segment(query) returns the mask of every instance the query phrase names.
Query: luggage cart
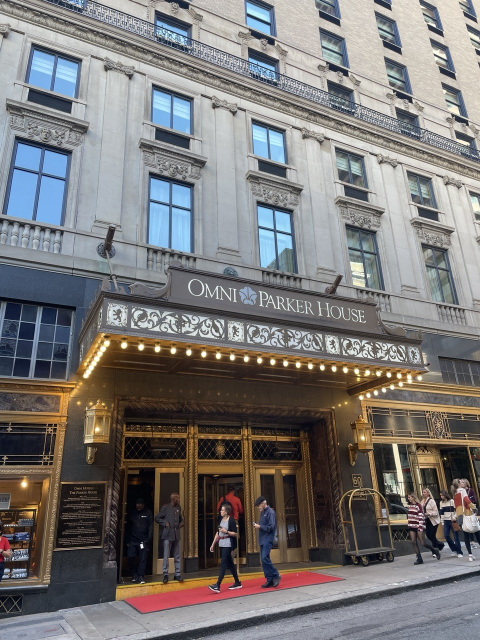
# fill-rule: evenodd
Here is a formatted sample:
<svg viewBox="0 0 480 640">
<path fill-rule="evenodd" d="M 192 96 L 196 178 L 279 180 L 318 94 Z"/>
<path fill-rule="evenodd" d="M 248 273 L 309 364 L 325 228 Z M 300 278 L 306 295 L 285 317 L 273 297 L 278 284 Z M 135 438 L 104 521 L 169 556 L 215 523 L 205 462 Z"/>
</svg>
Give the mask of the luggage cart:
<svg viewBox="0 0 480 640">
<path fill-rule="evenodd" d="M 371 560 L 383 561 L 385 559 L 389 562 L 394 562 L 394 550 L 392 534 L 387 502 L 384 497 L 376 490 L 364 487 L 350 490 L 345 493 L 340 500 L 339 507 L 342 520 L 342 526 L 346 549 L 345 555 L 351 558 L 352 564 L 357 565 L 368 566 Z M 355 499 L 367 499 L 372 498 L 375 507 L 375 499 L 378 499 L 383 508 L 380 508 L 380 516 L 378 516 L 378 510 L 375 508 L 375 514 L 379 545 L 378 547 L 359 549 L 358 545 L 352 505 Z M 390 541 L 390 546 L 384 546 L 382 539 L 380 525 L 387 524 Z M 355 549 L 349 549 L 348 525 L 352 527 L 352 530 Z M 343 517 L 345 512 L 347 512 L 348 518 Z M 385 510 L 385 516 L 381 513 Z"/>
</svg>

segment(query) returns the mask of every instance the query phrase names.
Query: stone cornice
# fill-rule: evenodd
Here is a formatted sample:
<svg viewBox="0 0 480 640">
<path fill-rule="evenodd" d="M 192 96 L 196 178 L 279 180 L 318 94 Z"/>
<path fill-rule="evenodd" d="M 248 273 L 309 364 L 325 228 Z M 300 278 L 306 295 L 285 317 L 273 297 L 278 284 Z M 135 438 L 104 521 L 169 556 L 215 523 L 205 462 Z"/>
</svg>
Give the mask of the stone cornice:
<svg viewBox="0 0 480 640">
<path fill-rule="evenodd" d="M 250 171 L 245 175 L 251 186 L 252 193 L 256 200 L 275 205 L 279 205 L 288 208 L 294 208 L 298 206 L 300 201 L 300 195 L 303 189 L 303 186 L 285 179 L 274 176 L 266 175 L 264 172 Z"/>
<path fill-rule="evenodd" d="M 140 139 L 139 146 L 143 153 L 143 160 L 145 165 L 154 169 L 157 173 L 174 178 L 185 180 L 190 179 L 196 180 L 201 178 L 203 168 L 207 162 L 207 158 L 175 146 L 160 142 Z"/>
<path fill-rule="evenodd" d="M 104 67 L 106 71 L 112 70 L 121 73 L 125 74 L 128 78 L 132 78 L 135 72 L 135 67 L 123 65 L 121 62 L 115 62 L 107 57 L 104 60 Z"/>
<path fill-rule="evenodd" d="M 197 58 L 188 59 L 188 55 L 165 48 L 153 46 L 151 42 L 146 43 L 141 37 L 83 17 L 79 14 L 64 14 L 62 9 L 30 0 L 29 6 L 16 0 L 0 0 L 0 12 L 28 21 L 44 29 L 51 29 L 111 50 L 205 84 L 230 94 L 238 96 L 298 118 L 304 119 L 356 138 L 424 161 L 480 181 L 480 169 L 473 163 L 449 153 L 409 139 L 391 131 L 377 130 L 375 126 L 323 108 L 297 96 L 286 94 L 272 87 L 263 87 L 248 78 L 240 78 L 232 72 L 209 64 Z"/>
<path fill-rule="evenodd" d="M 235 103 L 229 103 L 225 100 L 222 100 L 215 96 L 211 96 L 212 104 L 212 108 L 216 109 L 217 108 L 221 108 L 230 111 L 234 115 L 238 112 L 238 105 Z"/>
<path fill-rule="evenodd" d="M 455 232 L 455 228 L 443 224 L 435 221 L 419 217 L 414 217 L 410 221 L 421 241 L 431 245 L 442 247 L 447 247 L 451 245 L 450 235 Z"/>
<path fill-rule="evenodd" d="M 340 215 L 344 221 L 357 227 L 366 228 L 373 230 L 379 229 L 381 222 L 381 217 L 384 213 L 385 209 L 372 204 L 343 196 L 338 196 L 335 200 L 335 204 L 338 206 Z"/>
<path fill-rule="evenodd" d="M 10 116 L 10 125 L 12 129 L 24 132 L 28 138 L 35 139 L 60 146 L 75 147 L 81 144 L 88 129 L 89 123 L 64 114 L 30 103 L 26 104 L 17 101 L 6 99 L 6 109 Z"/>
</svg>

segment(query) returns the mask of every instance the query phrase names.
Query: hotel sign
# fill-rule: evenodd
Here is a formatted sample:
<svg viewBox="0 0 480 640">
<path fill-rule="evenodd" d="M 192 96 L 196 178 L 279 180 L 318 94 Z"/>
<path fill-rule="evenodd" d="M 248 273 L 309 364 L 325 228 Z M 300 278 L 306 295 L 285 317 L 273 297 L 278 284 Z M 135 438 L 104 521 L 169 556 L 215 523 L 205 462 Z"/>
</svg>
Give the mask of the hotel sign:
<svg viewBox="0 0 480 640">
<path fill-rule="evenodd" d="M 287 320 L 303 324 L 314 324 L 339 329 L 347 329 L 367 333 L 382 333 L 378 324 L 375 304 L 312 292 L 296 291 L 259 283 L 240 281 L 235 278 L 218 276 L 179 269 L 170 269 L 171 284 L 170 293 L 167 297 L 169 302 L 244 315 L 249 314 L 279 320 Z"/>
</svg>

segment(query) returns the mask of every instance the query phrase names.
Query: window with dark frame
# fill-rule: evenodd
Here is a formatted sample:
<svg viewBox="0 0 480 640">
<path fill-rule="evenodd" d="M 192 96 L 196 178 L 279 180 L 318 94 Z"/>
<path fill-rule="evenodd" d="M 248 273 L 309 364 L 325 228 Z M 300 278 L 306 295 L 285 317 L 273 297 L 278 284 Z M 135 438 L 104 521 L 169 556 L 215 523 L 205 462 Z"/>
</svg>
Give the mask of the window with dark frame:
<svg viewBox="0 0 480 640">
<path fill-rule="evenodd" d="M 152 97 L 152 122 L 161 126 L 175 130 L 183 133 L 192 134 L 192 103 L 191 99 L 157 88 L 153 88 Z"/>
<path fill-rule="evenodd" d="M 464 13 L 468 15 L 469 16 L 476 17 L 476 13 L 471 0 L 459 0 L 459 4 Z"/>
<path fill-rule="evenodd" d="M 386 69 L 389 85 L 395 89 L 406 93 L 411 94 L 412 92 L 407 69 L 406 67 L 389 59 L 385 58 Z"/>
<path fill-rule="evenodd" d="M 148 230 L 148 244 L 190 253 L 193 251 L 193 226 L 192 209 L 193 187 L 189 185 L 179 183 L 150 175 Z"/>
<path fill-rule="evenodd" d="M 245 6 L 246 10 L 246 25 L 253 29 L 266 34 L 274 36 L 275 34 L 274 8 L 262 2 L 250 0 L 246 0 Z"/>
<path fill-rule="evenodd" d="M 339 149 L 336 149 L 336 161 L 339 179 L 340 181 L 345 182 L 354 186 L 366 189 L 368 188 L 363 157 L 355 155 Z"/>
<path fill-rule="evenodd" d="M 457 360 L 440 357 L 439 360 L 442 377 L 443 382 L 447 384 L 453 384 L 465 386 L 471 386 L 480 387 L 480 363 L 475 361 L 470 361 L 457 359 Z"/>
<path fill-rule="evenodd" d="M 431 26 L 440 31 L 443 31 L 443 27 L 440 18 L 439 13 L 436 7 L 427 3 L 422 0 L 420 0 L 420 3 L 425 21 L 427 25 Z"/>
<path fill-rule="evenodd" d="M 296 259 L 295 255 L 292 213 L 263 205 L 257 205 L 257 211 L 260 255 L 260 267 L 269 269 L 284 271 L 290 273 L 296 273 Z"/>
<path fill-rule="evenodd" d="M 78 92 L 80 62 L 72 58 L 44 49 L 36 47 L 32 47 L 27 73 L 27 83 L 47 91 L 52 91 L 73 98 L 77 98 Z"/>
<path fill-rule="evenodd" d="M 155 13 L 155 31 L 156 35 L 166 41 L 174 44 L 178 44 L 183 46 L 187 46 L 191 37 L 191 29 L 190 25 L 181 22 L 158 13 Z"/>
<path fill-rule="evenodd" d="M 0 303 L 0 376 L 11 377 L 56 379 L 66 379 L 70 349 L 73 312 L 67 309 L 4 301 Z"/>
<path fill-rule="evenodd" d="M 431 296 L 434 301 L 446 304 L 458 304 L 457 298 L 452 275 L 447 250 L 425 245 L 422 245 L 422 247 Z"/>
<path fill-rule="evenodd" d="M 316 0 L 316 6 L 318 10 L 322 13 L 327 15 L 333 17 L 340 19 L 341 17 L 340 11 L 339 4 L 338 0 Z"/>
<path fill-rule="evenodd" d="M 444 84 L 442 86 L 448 110 L 455 115 L 467 118 L 468 117 L 462 94 L 460 90 L 454 88 Z"/>
<path fill-rule="evenodd" d="M 253 77 L 272 84 L 276 84 L 278 80 L 278 62 L 275 60 L 256 52 L 249 51 L 249 55 L 248 59 L 249 63 L 249 71 L 251 76 Z"/>
<path fill-rule="evenodd" d="M 272 128 L 266 125 L 253 122 L 252 126 L 253 152 L 256 155 L 277 162 L 286 164 L 285 136 L 283 131 Z"/>
<path fill-rule="evenodd" d="M 328 62 L 347 68 L 349 65 L 345 41 L 344 39 L 329 32 L 321 29 L 320 32 L 320 38 L 323 58 Z"/>
<path fill-rule="evenodd" d="M 455 74 L 455 70 L 452 58 L 448 47 L 441 44 L 433 40 L 430 40 L 432 49 L 436 64 L 441 68 L 449 71 Z"/>
<path fill-rule="evenodd" d="M 400 130 L 404 135 L 408 135 L 412 137 L 418 138 L 420 134 L 419 129 L 418 117 L 415 115 L 408 112 L 396 109 L 396 117 L 400 124 Z"/>
<path fill-rule="evenodd" d="M 473 192 L 469 192 L 472 207 L 474 214 L 476 222 L 480 222 L 480 194 L 475 193 Z"/>
<path fill-rule="evenodd" d="M 436 203 L 433 190 L 432 179 L 426 177 L 408 172 L 407 175 L 408 181 L 412 202 L 421 206 L 436 208 Z"/>
<path fill-rule="evenodd" d="M 351 113 L 354 109 L 354 95 L 353 91 L 334 83 L 327 81 L 327 87 L 329 95 L 329 101 L 330 107 L 343 112 Z"/>
<path fill-rule="evenodd" d="M 477 149 L 476 143 L 474 138 L 463 134 L 459 132 L 455 132 L 455 136 L 458 143 L 461 144 L 469 149 L 471 151 L 476 153 Z"/>
<path fill-rule="evenodd" d="M 476 51 L 476 52 L 480 54 L 480 31 L 471 27 L 467 24 L 467 29 L 469 33 L 470 39 L 471 42 Z"/>
<path fill-rule="evenodd" d="M 354 227 L 346 227 L 348 251 L 353 284 L 354 286 L 371 289 L 383 290 L 383 285 L 375 233 Z"/>
<path fill-rule="evenodd" d="M 22 140 L 16 140 L 14 149 L 4 210 L 3 214 L 53 225 L 63 226 L 69 167 L 70 154 L 56 149 Z"/>
<path fill-rule="evenodd" d="M 383 41 L 395 46 L 401 49 L 401 42 L 397 26 L 395 20 L 390 19 L 378 13 L 375 13 L 378 31 L 380 37 Z"/>
</svg>

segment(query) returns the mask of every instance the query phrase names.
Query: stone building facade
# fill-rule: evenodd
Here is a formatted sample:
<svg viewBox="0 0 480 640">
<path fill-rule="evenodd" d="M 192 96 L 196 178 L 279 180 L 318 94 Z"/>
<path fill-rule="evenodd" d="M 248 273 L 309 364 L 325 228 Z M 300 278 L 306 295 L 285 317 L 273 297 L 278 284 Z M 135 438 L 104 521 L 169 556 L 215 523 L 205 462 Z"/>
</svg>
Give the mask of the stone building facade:
<svg viewBox="0 0 480 640">
<path fill-rule="evenodd" d="M 0 615 L 28 613 L 114 599 L 117 585 L 130 578 L 125 560 L 128 515 L 139 493 L 155 511 L 174 489 L 180 493 L 187 523 L 182 553 L 185 571 L 196 572 L 216 562 L 205 552 L 215 514 L 212 505 L 232 483 L 245 504 L 240 560 L 251 567 L 258 563 L 258 545 L 251 532 L 254 495 L 264 492 L 279 514 L 278 562 L 344 561 L 339 499 L 352 486 L 371 486 L 385 495 L 393 517 L 396 552 L 406 552 L 405 492 L 430 487 L 435 495 L 458 474 L 477 485 L 479 452 L 480 318 L 480 114 L 475 92 L 480 36 L 478 0 L 316 0 L 296 0 L 294 21 L 291 1 L 147 0 L 0 0 L 0 438 L 1 516 L 18 551 L 18 566 L 11 563 L 0 589 Z M 66 496 L 71 486 L 94 487 L 102 517 L 97 537 L 69 542 L 59 532 L 65 521 Z M 108 436 L 86 460 L 85 411 L 100 399 L 111 419 Z M 354 422 L 373 426 L 373 449 L 350 466 L 348 451 Z M 359 501 L 358 511 L 368 547 L 372 513 Z M 152 577 L 159 573 L 156 529 L 148 568 Z M 114 231 L 112 250 L 104 241 Z"/>
</svg>

